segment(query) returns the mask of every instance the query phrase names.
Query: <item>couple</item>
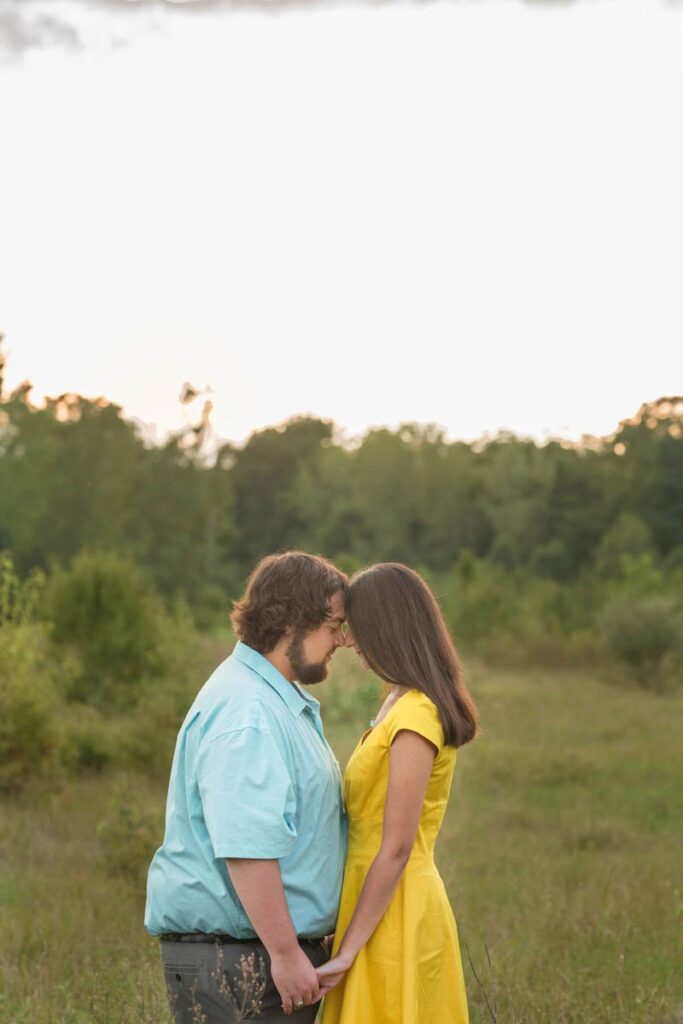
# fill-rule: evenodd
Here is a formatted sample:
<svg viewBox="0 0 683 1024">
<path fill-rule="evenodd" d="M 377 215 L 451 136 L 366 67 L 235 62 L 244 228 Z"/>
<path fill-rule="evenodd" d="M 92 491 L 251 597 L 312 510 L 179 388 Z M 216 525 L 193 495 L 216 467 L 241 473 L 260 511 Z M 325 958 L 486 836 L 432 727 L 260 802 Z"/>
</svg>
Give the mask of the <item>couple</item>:
<svg viewBox="0 0 683 1024">
<path fill-rule="evenodd" d="M 180 729 L 171 770 L 164 839 L 150 866 L 145 921 L 148 931 L 160 937 L 165 979 L 176 1024 L 229 1024 L 244 1020 L 313 1022 L 323 995 L 322 1024 L 466 1024 L 468 1015 L 456 924 L 432 854 L 450 790 L 457 749 L 477 735 L 477 711 L 462 679 L 456 652 L 433 594 L 418 574 L 400 564 L 378 564 L 349 579 L 328 561 L 299 551 L 265 557 L 251 574 L 244 597 L 235 603 L 231 618 L 240 641 L 199 692 Z M 324 681 L 333 652 L 344 644 L 353 648 L 362 662 L 389 685 L 386 699 L 352 754 L 342 782 L 339 765 L 324 736 L 318 701 L 300 687 Z"/>
</svg>

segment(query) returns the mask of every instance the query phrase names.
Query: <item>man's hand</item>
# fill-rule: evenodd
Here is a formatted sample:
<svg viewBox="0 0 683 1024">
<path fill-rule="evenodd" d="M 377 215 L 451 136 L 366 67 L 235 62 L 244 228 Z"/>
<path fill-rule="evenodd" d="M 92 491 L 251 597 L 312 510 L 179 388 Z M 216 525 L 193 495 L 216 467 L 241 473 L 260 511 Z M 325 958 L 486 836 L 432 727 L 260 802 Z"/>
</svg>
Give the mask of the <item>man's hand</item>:
<svg viewBox="0 0 683 1024">
<path fill-rule="evenodd" d="M 303 1005 L 307 1005 L 317 1002 L 321 997 L 315 969 L 306 955 L 298 945 L 290 952 L 275 955 L 271 957 L 271 973 L 273 981 L 281 997 L 283 1010 L 288 1015 Z"/>
<path fill-rule="evenodd" d="M 347 958 L 341 953 L 339 953 L 326 963 L 317 969 L 316 973 L 320 989 L 320 998 L 325 995 L 341 981 L 351 965 Z"/>
<path fill-rule="evenodd" d="M 253 927 L 270 956 L 273 981 L 282 999 L 283 1009 L 288 1016 L 294 1010 L 319 1000 L 320 994 L 315 970 L 299 944 L 288 909 L 282 883 L 279 862 L 275 860 L 231 859 L 226 861 L 229 874 Z"/>
</svg>

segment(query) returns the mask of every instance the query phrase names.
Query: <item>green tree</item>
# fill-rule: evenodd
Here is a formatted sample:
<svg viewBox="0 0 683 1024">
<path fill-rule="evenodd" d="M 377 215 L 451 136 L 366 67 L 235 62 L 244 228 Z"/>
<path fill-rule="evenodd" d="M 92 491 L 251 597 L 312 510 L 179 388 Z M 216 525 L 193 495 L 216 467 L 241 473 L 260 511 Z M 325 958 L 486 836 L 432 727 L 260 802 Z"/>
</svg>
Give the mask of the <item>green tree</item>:
<svg viewBox="0 0 683 1024">
<path fill-rule="evenodd" d="M 242 573 L 249 571 L 256 561 L 267 553 L 298 545 L 306 527 L 305 519 L 302 515 L 296 492 L 299 475 L 322 447 L 332 441 L 332 423 L 311 417 L 296 417 L 277 427 L 255 432 L 245 446 L 235 451 L 232 475 L 236 534 L 239 539 L 236 560 Z"/>
<path fill-rule="evenodd" d="M 623 556 L 639 556 L 643 555 L 654 556 L 655 552 L 650 529 L 639 517 L 629 512 L 622 512 L 611 526 L 603 535 L 597 548 L 595 563 L 595 570 L 602 576 L 613 578 L 621 577 L 623 573 Z"/>
</svg>

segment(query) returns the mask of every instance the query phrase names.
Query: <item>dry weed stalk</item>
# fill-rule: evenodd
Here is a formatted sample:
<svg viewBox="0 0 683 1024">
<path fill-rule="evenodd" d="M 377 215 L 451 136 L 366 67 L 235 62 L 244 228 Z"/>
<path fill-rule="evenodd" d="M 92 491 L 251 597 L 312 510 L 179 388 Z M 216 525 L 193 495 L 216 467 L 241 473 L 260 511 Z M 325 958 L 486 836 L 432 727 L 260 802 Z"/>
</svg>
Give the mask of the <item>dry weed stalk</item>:
<svg viewBox="0 0 683 1024">
<path fill-rule="evenodd" d="M 262 1009 L 262 1002 L 266 987 L 267 977 L 263 958 L 258 955 L 258 968 L 256 962 L 257 953 L 241 954 L 239 961 L 239 975 L 233 975 L 233 987 L 229 984 L 223 962 L 223 946 L 216 945 L 216 967 L 211 975 L 217 983 L 221 994 L 233 1010 L 235 1023 L 260 1016 Z"/>
<path fill-rule="evenodd" d="M 497 992 L 497 982 L 488 946 L 484 943 L 488 971 L 492 979 L 493 989 L 491 999 L 484 983 L 477 972 L 467 943 L 464 943 L 471 970 L 476 981 L 483 994 L 490 1018 L 492 1024 L 497 1024 L 499 1017 L 499 1010 Z M 524 1024 L 524 1018 L 518 1018 L 515 1011 L 509 986 L 503 982 L 507 994 L 510 1013 L 510 1024 Z"/>
<path fill-rule="evenodd" d="M 206 1024 L 207 1017 L 196 997 L 196 980 L 192 987 L 192 1024 Z"/>
</svg>

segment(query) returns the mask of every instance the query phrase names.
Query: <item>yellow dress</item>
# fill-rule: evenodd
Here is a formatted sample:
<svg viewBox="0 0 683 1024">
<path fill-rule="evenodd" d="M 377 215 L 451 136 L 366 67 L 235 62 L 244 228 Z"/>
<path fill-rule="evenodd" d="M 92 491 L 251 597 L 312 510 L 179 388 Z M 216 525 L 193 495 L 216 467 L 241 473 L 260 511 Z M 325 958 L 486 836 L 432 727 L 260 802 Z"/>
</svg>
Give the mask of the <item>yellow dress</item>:
<svg viewBox="0 0 683 1024">
<path fill-rule="evenodd" d="M 363 736 L 349 759 L 344 778 L 344 797 L 349 820 L 349 844 L 333 953 L 337 952 L 358 900 L 368 870 L 380 846 L 392 740 L 402 728 L 426 736 L 437 748 L 414 848 L 391 901 L 382 919 L 341 983 L 327 995 L 323 1004 L 321 1024 L 468 1024 L 468 1012 L 456 924 L 442 880 L 434 863 L 433 848 L 444 817 L 456 759 L 456 748 L 444 746 L 444 734 L 435 704 L 418 690 L 410 690 L 398 699 L 383 719 Z"/>
</svg>

